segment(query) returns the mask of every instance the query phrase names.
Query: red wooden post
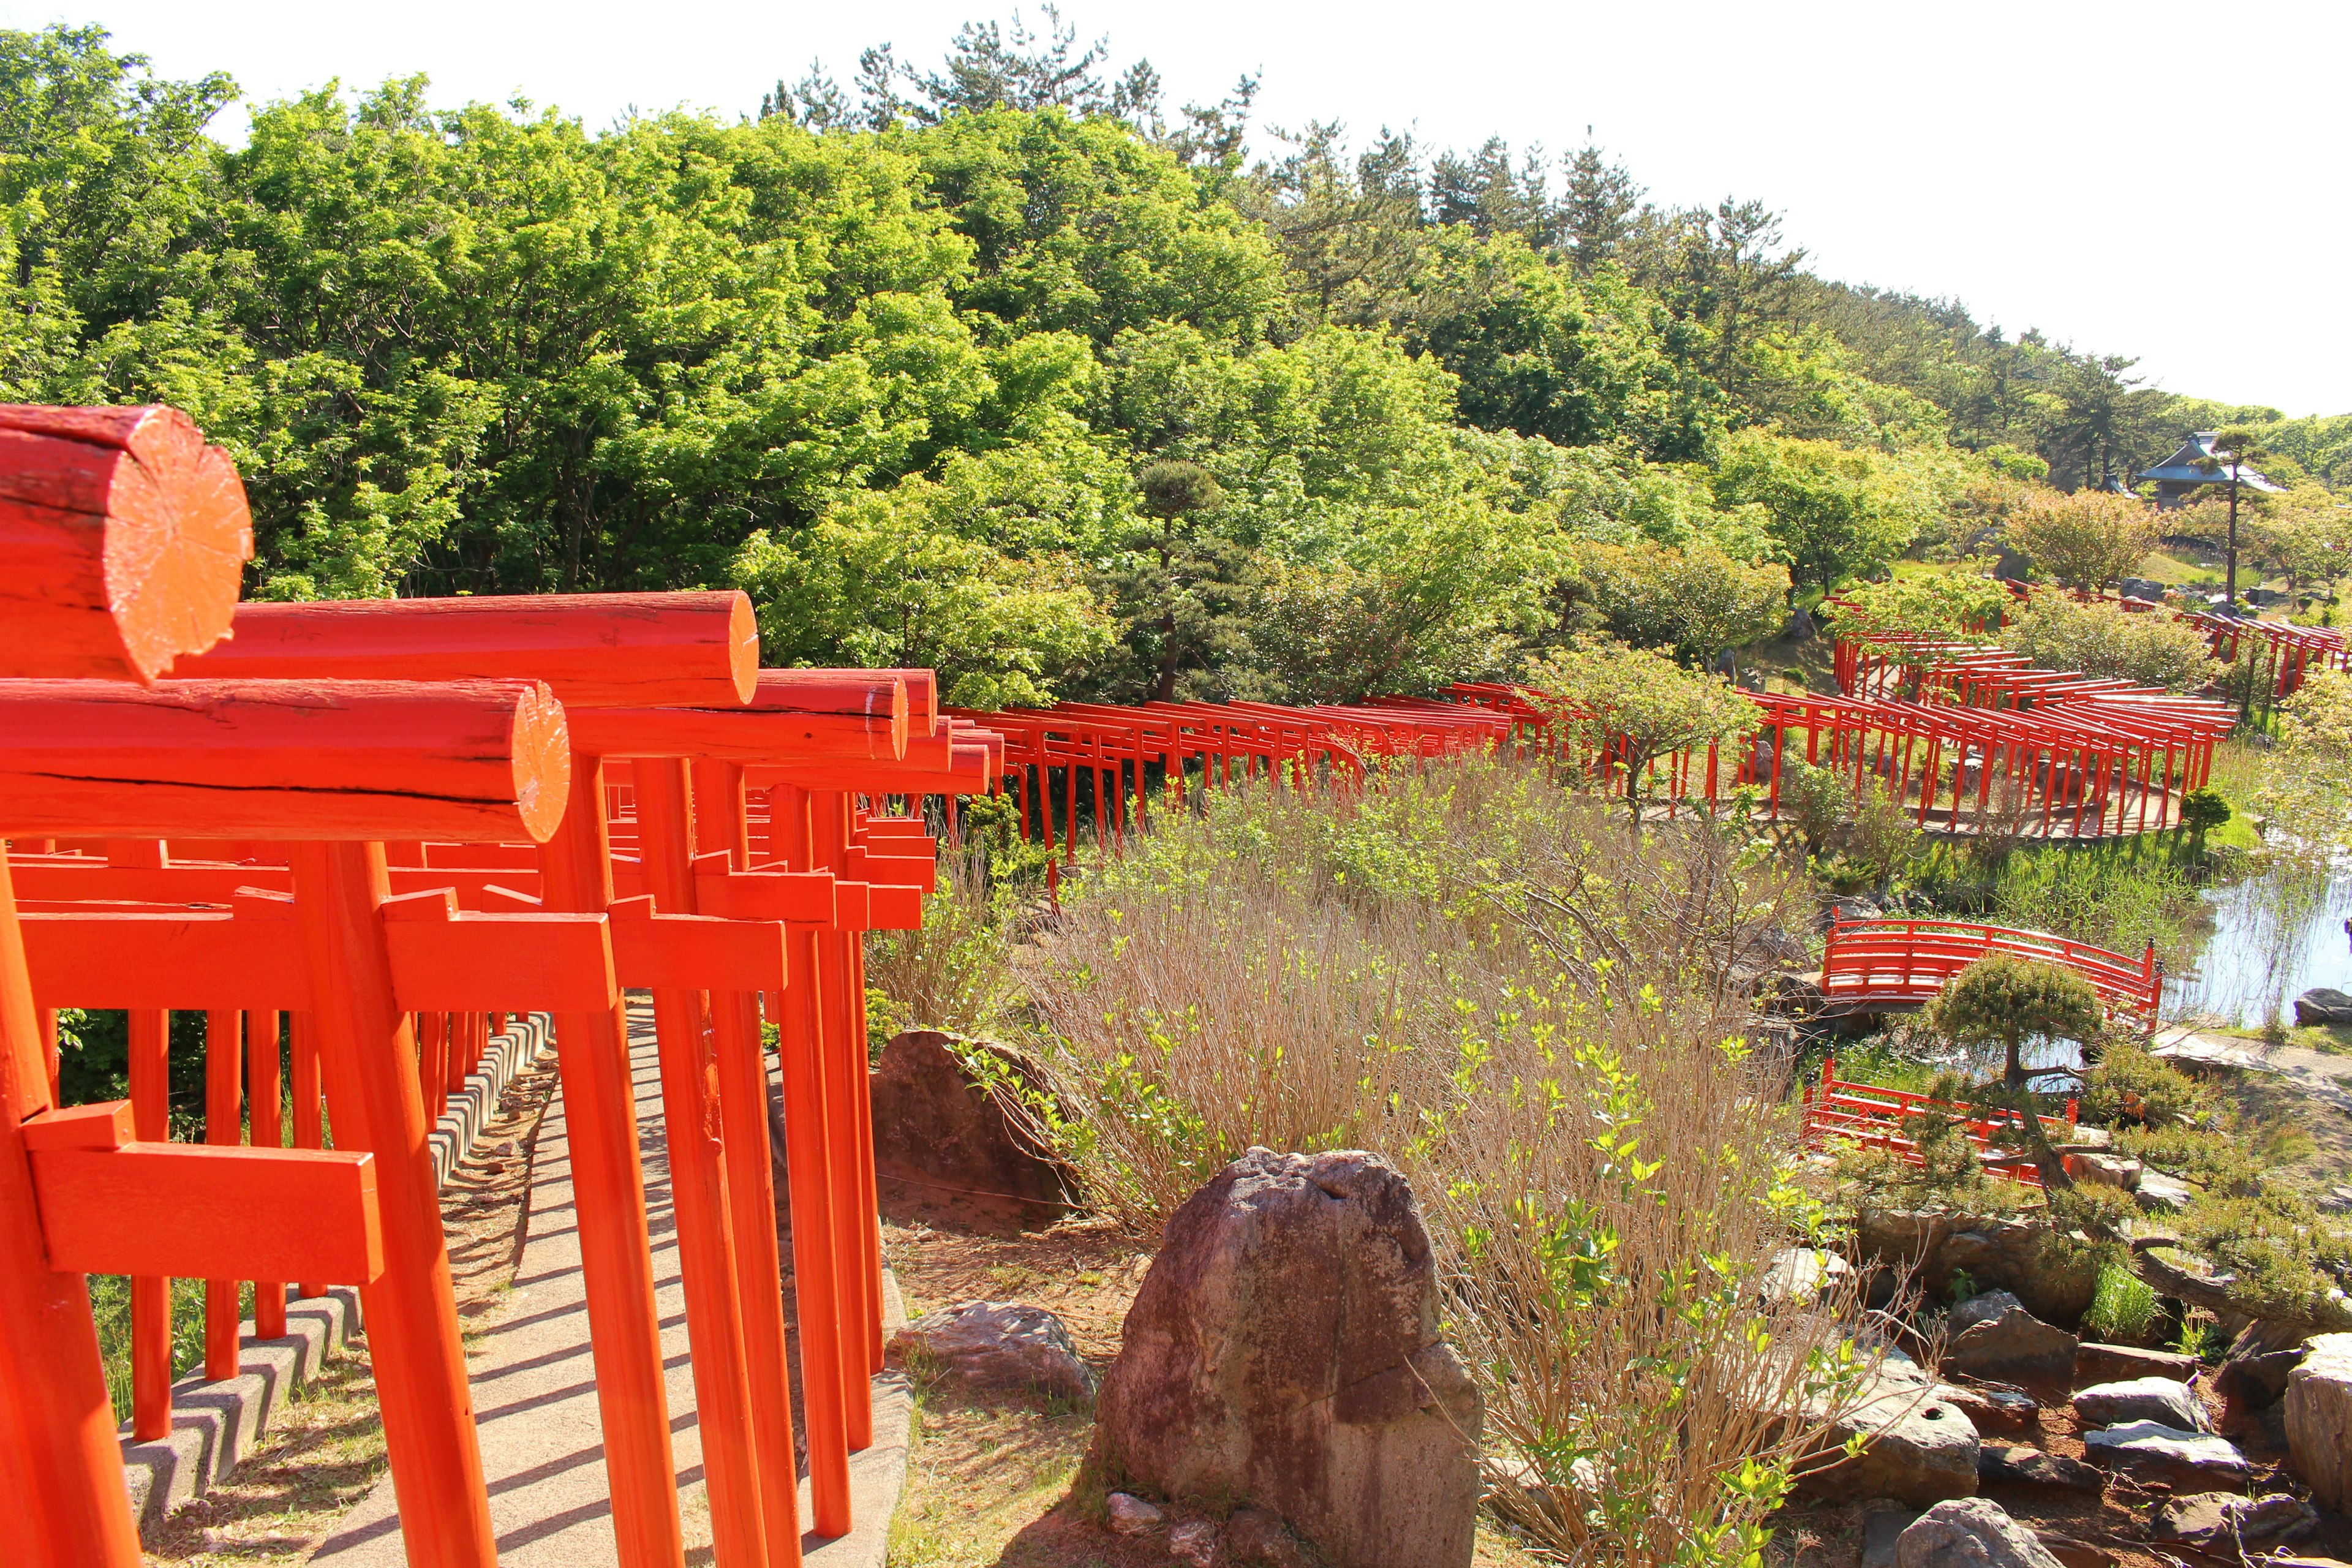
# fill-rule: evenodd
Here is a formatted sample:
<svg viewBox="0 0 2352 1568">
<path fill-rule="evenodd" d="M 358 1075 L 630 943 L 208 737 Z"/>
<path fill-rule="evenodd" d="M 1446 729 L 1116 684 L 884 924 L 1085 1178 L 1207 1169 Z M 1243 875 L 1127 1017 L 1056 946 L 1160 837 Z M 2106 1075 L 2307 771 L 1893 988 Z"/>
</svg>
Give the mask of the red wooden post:
<svg viewBox="0 0 2352 1568">
<path fill-rule="evenodd" d="M 139 1441 L 154 1441 L 169 1435 L 172 1403 L 172 1318 L 169 1279 L 134 1276 L 130 1284 L 133 1402 L 132 1436 Z M 129 1083 L 136 1134 L 142 1141 L 161 1142 L 168 1138 L 169 1013 L 133 1009 L 129 1017 Z"/>
<path fill-rule="evenodd" d="M 278 1149 L 283 1140 L 279 1013 L 274 1009 L 247 1013 L 247 1113 L 250 1131 L 249 1142 L 254 1147 Z M 282 1338 L 287 1333 L 285 1281 L 257 1280 L 254 1283 L 256 1335 L 262 1340 Z"/>
<path fill-rule="evenodd" d="M 235 1010 L 213 1009 L 206 1012 L 205 1058 L 206 1101 L 205 1143 L 215 1146 L 236 1146 L 241 1142 L 241 1096 L 244 1063 L 240 1039 L 242 1015 Z M 217 1382 L 238 1374 L 239 1281 L 234 1279 L 206 1279 L 205 1310 L 205 1377 Z"/>
</svg>

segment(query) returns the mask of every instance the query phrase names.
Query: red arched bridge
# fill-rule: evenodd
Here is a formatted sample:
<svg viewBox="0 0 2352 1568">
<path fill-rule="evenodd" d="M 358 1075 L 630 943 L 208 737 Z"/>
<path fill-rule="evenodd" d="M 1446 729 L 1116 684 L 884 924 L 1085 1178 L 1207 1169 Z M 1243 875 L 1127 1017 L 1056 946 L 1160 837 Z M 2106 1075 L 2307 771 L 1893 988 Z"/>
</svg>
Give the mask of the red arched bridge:
<svg viewBox="0 0 2352 1568">
<path fill-rule="evenodd" d="M 1821 973 L 1821 988 L 1825 1005 L 1842 1011 L 1892 1010 L 1925 1005 L 1958 973 L 1990 953 L 2006 953 L 2070 970 L 2090 982 L 2109 1018 L 2148 1034 L 2156 1027 L 2163 974 L 2152 942 L 2137 959 L 2051 934 L 1969 921 L 1887 917 L 1858 920 L 1834 919 L 1827 937 Z"/>
</svg>

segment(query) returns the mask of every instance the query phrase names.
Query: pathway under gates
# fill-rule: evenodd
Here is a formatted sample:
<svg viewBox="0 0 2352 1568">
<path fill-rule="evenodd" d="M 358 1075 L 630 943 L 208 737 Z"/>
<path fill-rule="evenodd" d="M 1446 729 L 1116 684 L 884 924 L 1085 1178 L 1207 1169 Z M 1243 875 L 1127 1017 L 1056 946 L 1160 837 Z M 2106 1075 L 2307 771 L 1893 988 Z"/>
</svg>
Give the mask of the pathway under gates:
<svg viewBox="0 0 2352 1568">
<path fill-rule="evenodd" d="M 565 1109 L 559 1089 L 535 1135 L 520 1261 L 508 1303 L 468 1346 L 468 1369 L 501 1568 L 607 1568 L 616 1558 L 586 1309 Z M 629 999 L 630 1042 L 662 1341 L 688 1564 L 710 1564 L 713 1550 L 686 1323 L 652 1009 L 643 993 Z M 905 1470 L 909 1401 L 904 1379 L 888 1373 L 875 1379 L 875 1444 L 851 1457 L 855 1529 L 834 1540 L 803 1534 L 803 1562 L 818 1564 L 877 1564 Z M 311 1561 L 324 1568 L 405 1568 L 394 1486 L 389 1476 L 343 1520 Z M 896 1288 L 885 1274 L 891 1328 L 898 1322 Z M 804 1468 L 801 1487 L 802 1518 L 812 1518 Z"/>
</svg>

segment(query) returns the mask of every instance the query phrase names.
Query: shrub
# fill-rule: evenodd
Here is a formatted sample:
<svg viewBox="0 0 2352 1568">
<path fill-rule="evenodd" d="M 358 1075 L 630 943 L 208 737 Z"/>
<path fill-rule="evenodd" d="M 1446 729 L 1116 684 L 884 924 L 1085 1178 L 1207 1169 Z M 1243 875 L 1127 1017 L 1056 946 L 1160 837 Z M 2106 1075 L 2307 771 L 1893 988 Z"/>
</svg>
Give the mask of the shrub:
<svg viewBox="0 0 2352 1568">
<path fill-rule="evenodd" d="M 2001 632 L 2002 644 L 2044 668 L 2127 680 L 2139 685 L 2181 691 L 2203 683 L 2215 673 L 2203 637 L 2191 626 L 2165 614 L 2130 613 L 2109 602 L 2083 603 L 2047 594 L 2035 596 Z"/>
<path fill-rule="evenodd" d="M 2116 1344 L 2147 1345 L 2153 1342 L 2160 1327 L 2161 1305 L 2156 1291 L 2122 1264 L 2109 1263 L 2100 1267 L 2093 1302 L 2082 1320 L 2084 1337 Z"/>
<path fill-rule="evenodd" d="M 2117 1039 L 2103 1042 L 2096 1060 L 2085 1077 L 2079 1107 L 2083 1116 L 2110 1127 L 2137 1121 L 2153 1129 L 2177 1125 L 2193 1119 L 2206 1108 L 2206 1093 L 2180 1069 L 2150 1055 L 2137 1043 Z"/>
</svg>

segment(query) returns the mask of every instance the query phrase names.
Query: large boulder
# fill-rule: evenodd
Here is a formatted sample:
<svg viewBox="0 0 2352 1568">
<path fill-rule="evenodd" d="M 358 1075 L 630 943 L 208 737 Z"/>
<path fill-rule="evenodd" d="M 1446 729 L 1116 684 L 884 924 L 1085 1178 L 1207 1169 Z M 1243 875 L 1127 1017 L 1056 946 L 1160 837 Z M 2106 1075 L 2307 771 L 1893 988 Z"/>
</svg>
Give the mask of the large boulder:
<svg viewBox="0 0 2352 1568">
<path fill-rule="evenodd" d="M 1430 1242 L 1408 1184 L 1388 1163 L 1370 1153 L 1278 1154 L 1254 1147 L 1180 1207 L 1124 1323 L 1121 1350 L 1098 1396 L 1096 1457 L 1113 1482 L 1134 1481 L 1171 1498 L 1225 1506 L 1246 1500 L 1278 1514 L 1337 1568 L 1463 1568 L 1473 1559 L 1481 1402 L 1464 1363 L 1438 1335 L 1436 1280 Z"/>
<path fill-rule="evenodd" d="M 2074 1384 L 2083 1386 L 2154 1376 L 2187 1382 L 2197 1374 L 2202 1364 L 2197 1357 L 2183 1353 L 2085 1341 L 2077 1347 L 2074 1373 Z"/>
<path fill-rule="evenodd" d="M 2098 1470 L 2082 1461 L 2030 1447 L 1987 1443 L 1980 1451 L 1979 1476 L 1985 1484 L 2029 1487 L 2051 1490 L 2096 1495 L 2104 1491 L 2105 1479 Z"/>
<path fill-rule="evenodd" d="M 2189 1384 L 2166 1378 L 2152 1376 L 2093 1385 L 2074 1394 L 2072 1403 L 2076 1415 L 2085 1426 L 2103 1426 L 2145 1421 L 2194 1432 L 2209 1431 L 2211 1425 L 2201 1401 Z"/>
<path fill-rule="evenodd" d="M 2352 1024 L 2352 995 L 2335 988 L 2318 987 L 2305 991 L 2297 996 L 2294 1003 L 2296 1024 L 2305 1026 Z"/>
<path fill-rule="evenodd" d="M 1871 1373 L 1824 1433 L 1819 1460 L 1859 1437 L 1860 1452 L 1840 1458 L 1807 1477 L 1806 1491 L 1827 1500 L 1890 1499 L 1922 1508 L 1948 1499 L 1973 1496 L 1978 1489 L 1979 1445 L 1978 1430 L 1948 1390 L 1906 1359 L 1889 1354 Z M 1807 1409 L 1813 1420 L 1832 1414 L 1825 1403 Z"/>
<path fill-rule="evenodd" d="M 1905 1530 L 1896 1543 L 1896 1568 L 2061 1568 L 2058 1559 L 2041 1544 L 2032 1531 L 2014 1520 L 1997 1504 L 1979 1497 L 1939 1502 Z"/>
<path fill-rule="evenodd" d="M 869 1079 L 877 1175 L 942 1195 L 1013 1200 L 1024 1206 L 1058 1212 L 1074 1197 L 1062 1167 L 1045 1156 L 1006 1110 L 1000 1096 L 1045 1096 L 1049 1092 L 1043 1072 L 1030 1058 L 1011 1048 L 929 1030 L 910 1030 L 890 1039 Z M 995 1090 L 975 1079 L 996 1080 Z M 979 1069 L 967 1070 L 966 1058 Z"/>
<path fill-rule="evenodd" d="M 2284 1398 L 2294 1368 L 2302 1363 L 2310 1352 L 2306 1344 L 2284 1349 L 2234 1356 L 2221 1364 L 2215 1376 L 2214 1387 L 2234 1409 L 2248 1412 L 2262 1412 L 2279 1405 Z"/>
<path fill-rule="evenodd" d="M 971 1301 L 916 1318 L 892 1335 L 887 1349 L 904 1358 L 929 1363 L 975 1387 L 1035 1390 L 1073 1402 L 1084 1402 L 1094 1395 L 1097 1379 L 1076 1352 L 1066 1327 L 1055 1315 L 1043 1308 L 1009 1303 Z"/>
<path fill-rule="evenodd" d="M 1980 1379 L 2014 1384 L 2063 1384 L 2071 1379 L 2078 1342 L 2075 1336 L 2043 1321 L 2020 1305 L 2011 1305 L 1997 1317 L 1975 1321 L 1948 1342 L 1945 1355 L 1945 1369 Z"/>
<path fill-rule="evenodd" d="M 2313 1337 L 2306 1357 L 2289 1373 L 2282 1406 L 2291 1467 L 2310 1489 L 2313 1500 L 2324 1508 L 2341 1512 L 2352 1506 L 2352 1332 Z"/>
<path fill-rule="evenodd" d="M 2148 1535 L 2155 1541 L 2215 1550 L 2233 1559 L 2242 1548 L 2252 1553 L 2306 1537 L 2318 1528 L 2319 1517 L 2312 1506 L 2287 1493 L 2270 1494 L 2257 1499 L 2220 1492 L 2207 1492 L 2178 1497 L 2158 1503 L 2152 1514 Z"/>
<path fill-rule="evenodd" d="M 1956 1274 L 1964 1273 L 1982 1288 L 2000 1288 L 2014 1293 L 2037 1318 L 2061 1325 L 2077 1322 L 2090 1305 L 2096 1287 L 2096 1268 L 2086 1252 L 2054 1236 L 2047 1227 L 2021 1220 L 1932 1211 L 1864 1211 L 1856 1216 L 1853 1253 L 1857 1262 L 1911 1271 L 1916 1283 L 1932 1296 L 1945 1297 Z"/>
<path fill-rule="evenodd" d="M 2235 1446 L 2223 1437 L 2139 1420 L 2083 1434 L 2086 1459 L 2093 1464 L 2123 1470 L 2139 1480 L 2162 1483 L 2178 1490 L 2200 1490 L 2243 1485 L 2252 1468 Z"/>
</svg>

